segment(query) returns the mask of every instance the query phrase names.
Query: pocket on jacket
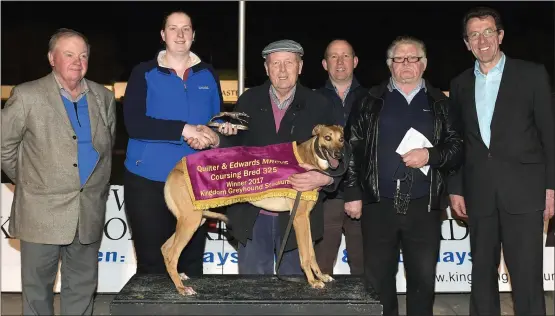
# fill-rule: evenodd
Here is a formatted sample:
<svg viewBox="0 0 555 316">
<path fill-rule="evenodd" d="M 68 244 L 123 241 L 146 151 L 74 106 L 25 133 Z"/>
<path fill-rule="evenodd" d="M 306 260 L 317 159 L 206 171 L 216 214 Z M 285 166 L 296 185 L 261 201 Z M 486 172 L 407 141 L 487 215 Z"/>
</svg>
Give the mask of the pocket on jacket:
<svg viewBox="0 0 555 316">
<path fill-rule="evenodd" d="M 544 158 L 542 154 L 525 154 L 527 155 L 522 155 L 520 158 L 520 162 L 523 164 L 540 164 L 544 163 Z"/>
<path fill-rule="evenodd" d="M 22 184 L 23 184 L 30 187 L 41 188 L 43 189 L 47 187 L 45 184 L 40 184 L 33 181 L 30 181 L 25 179 L 21 179 Z"/>
<path fill-rule="evenodd" d="M 29 192 L 31 192 L 35 194 L 43 194 L 47 193 L 48 189 L 49 188 L 45 185 L 33 183 L 28 181 L 22 180 L 21 183 L 22 188 Z M 17 188 L 17 183 L 16 186 Z"/>
<path fill-rule="evenodd" d="M 148 148 L 149 144 L 148 142 L 141 141 L 134 139 L 129 139 L 127 153 L 126 152 L 127 159 L 131 160 L 134 164 L 138 165 L 143 162 L 145 155 L 146 152 Z"/>
</svg>

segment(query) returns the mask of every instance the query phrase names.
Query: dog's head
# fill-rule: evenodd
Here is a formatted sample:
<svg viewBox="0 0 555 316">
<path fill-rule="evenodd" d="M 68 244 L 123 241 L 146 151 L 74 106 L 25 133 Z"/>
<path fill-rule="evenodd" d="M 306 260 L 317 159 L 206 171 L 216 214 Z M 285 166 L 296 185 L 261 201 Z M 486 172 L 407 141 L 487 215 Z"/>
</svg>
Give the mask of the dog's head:
<svg viewBox="0 0 555 316">
<path fill-rule="evenodd" d="M 327 161 L 330 169 L 337 169 L 339 162 L 343 157 L 344 139 L 343 127 L 336 125 L 321 125 L 321 124 L 314 127 L 312 134 L 317 138 L 315 144 L 317 144 L 316 152 L 321 157 L 318 157 Z"/>
</svg>

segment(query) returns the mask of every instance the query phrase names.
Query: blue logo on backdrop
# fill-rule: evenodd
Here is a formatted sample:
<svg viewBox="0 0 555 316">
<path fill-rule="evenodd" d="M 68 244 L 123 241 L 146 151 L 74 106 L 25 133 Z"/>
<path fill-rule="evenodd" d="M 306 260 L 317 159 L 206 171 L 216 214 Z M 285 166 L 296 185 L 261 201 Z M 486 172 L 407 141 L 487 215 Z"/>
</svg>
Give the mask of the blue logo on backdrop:
<svg viewBox="0 0 555 316">
<path fill-rule="evenodd" d="M 117 251 L 108 251 L 102 252 L 104 251 L 99 251 L 98 254 L 98 262 L 115 263 L 124 263 L 126 259 L 127 258 L 123 255 L 119 255 Z"/>
</svg>

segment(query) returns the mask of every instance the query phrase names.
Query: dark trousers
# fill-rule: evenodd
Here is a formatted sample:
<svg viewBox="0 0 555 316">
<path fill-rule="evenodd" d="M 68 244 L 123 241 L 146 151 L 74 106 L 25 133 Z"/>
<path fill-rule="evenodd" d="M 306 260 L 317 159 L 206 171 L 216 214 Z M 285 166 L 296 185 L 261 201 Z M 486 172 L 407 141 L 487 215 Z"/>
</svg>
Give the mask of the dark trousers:
<svg viewBox="0 0 555 316">
<path fill-rule="evenodd" d="M 124 187 L 125 209 L 132 236 L 137 262 L 137 274 L 163 274 L 167 273 L 161 250 L 162 245 L 169 239 L 176 229 L 177 220 L 166 205 L 164 197 L 164 183 L 144 178 L 125 170 L 124 179 Z M 203 274 L 203 259 L 206 240 L 206 226 L 204 225 L 199 228 L 181 254 L 178 264 L 178 271 L 190 276 L 199 276 Z"/>
<path fill-rule="evenodd" d="M 21 267 L 23 315 L 54 315 L 54 296 L 53 289 L 60 259 L 61 259 L 61 286 L 60 301 L 61 315 L 92 315 L 93 311 L 94 297 L 97 288 L 98 278 L 98 252 L 101 241 L 85 245 L 80 243 L 77 234 L 70 245 L 59 245 L 43 244 L 21 241 Z"/>
<path fill-rule="evenodd" d="M 324 234 L 322 239 L 315 244 L 315 252 L 318 264 L 322 272 L 328 274 L 333 274 L 334 266 L 338 257 L 338 252 L 341 242 L 342 234 L 345 234 L 345 239 L 347 254 L 347 261 L 352 275 L 362 275 L 364 270 L 363 259 L 362 234 L 360 220 L 352 219 L 344 212 L 344 200 L 340 199 L 328 199 L 323 202 L 324 222 Z"/>
<path fill-rule="evenodd" d="M 246 245 L 239 243 L 238 252 L 238 274 L 273 275 L 275 270 L 275 262 L 280 249 L 282 237 L 280 231 L 278 217 L 269 215 L 259 214 L 254 224 L 252 240 L 248 239 Z M 280 275 L 303 275 L 300 263 L 298 248 L 284 253 L 279 269 Z M 289 238 L 297 238 L 292 232 Z"/>
<path fill-rule="evenodd" d="M 514 304 L 513 304 L 515 315 L 541 316 L 546 315 L 543 287 L 543 211 L 521 214 L 509 214 L 499 206 L 490 217 L 477 216 L 483 210 L 477 209 L 468 209 L 472 260 L 472 283 L 470 305 L 470 315 L 501 315 L 500 308 L 498 281 L 498 268 L 500 264 L 501 249 L 510 277 Z"/>
<path fill-rule="evenodd" d="M 361 219 L 364 250 L 364 275 L 367 286 L 371 287 L 378 293 L 383 309 L 384 316 L 398 315 L 398 307 L 396 283 L 396 277 L 398 270 L 400 248 L 402 250 L 407 286 L 407 315 L 433 315 L 433 309 L 435 285 L 435 273 L 439 252 L 441 233 L 441 213 L 437 211 L 428 212 L 428 197 L 411 201 L 406 215 L 398 215 L 393 207 L 393 200 L 381 197 L 381 202 L 363 206 Z"/>
</svg>

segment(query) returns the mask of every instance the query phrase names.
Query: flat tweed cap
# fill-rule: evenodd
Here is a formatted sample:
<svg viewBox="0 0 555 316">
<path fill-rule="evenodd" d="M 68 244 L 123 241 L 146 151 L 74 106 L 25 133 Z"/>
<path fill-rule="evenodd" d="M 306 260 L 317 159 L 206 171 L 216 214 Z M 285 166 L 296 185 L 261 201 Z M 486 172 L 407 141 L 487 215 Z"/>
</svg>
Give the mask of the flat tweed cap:
<svg viewBox="0 0 555 316">
<path fill-rule="evenodd" d="M 304 52 L 302 46 L 298 43 L 292 40 L 280 40 L 271 43 L 264 48 L 262 52 L 262 57 L 265 58 L 270 54 L 276 52 L 290 52 L 300 54 L 298 55 L 303 56 Z"/>
</svg>

